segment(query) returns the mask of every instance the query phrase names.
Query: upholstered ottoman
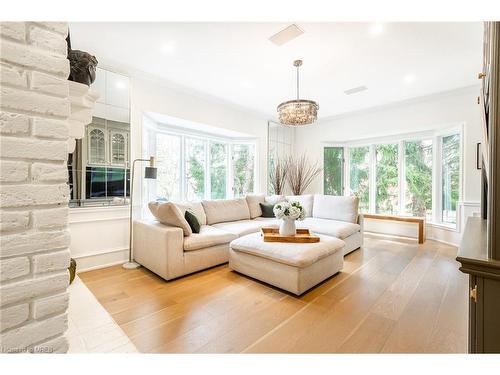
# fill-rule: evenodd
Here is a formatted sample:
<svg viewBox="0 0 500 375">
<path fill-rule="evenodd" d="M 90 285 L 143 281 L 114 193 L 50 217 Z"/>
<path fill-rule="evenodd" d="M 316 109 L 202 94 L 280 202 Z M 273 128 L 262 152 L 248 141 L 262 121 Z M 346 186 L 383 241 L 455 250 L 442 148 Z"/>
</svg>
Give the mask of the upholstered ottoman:
<svg viewBox="0 0 500 375">
<path fill-rule="evenodd" d="M 336 238 L 320 235 L 320 241 L 316 243 L 294 243 L 264 242 L 260 232 L 243 236 L 230 242 L 229 259 L 229 267 L 233 270 L 288 291 L 297 295 L 301 294 L 308 290 L 327 278 L 339 272 L 343 266 L 343 252 L 344 242 Z"/>
</svg>

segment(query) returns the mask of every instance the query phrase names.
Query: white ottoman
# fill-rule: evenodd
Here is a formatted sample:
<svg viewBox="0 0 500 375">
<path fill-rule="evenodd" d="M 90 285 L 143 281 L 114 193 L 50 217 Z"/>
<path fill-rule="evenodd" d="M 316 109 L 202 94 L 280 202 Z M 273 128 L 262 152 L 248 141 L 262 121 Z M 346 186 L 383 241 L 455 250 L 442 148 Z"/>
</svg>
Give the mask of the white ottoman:
<svg viewBox="0 0 500 375">
<path fill-rule="evenodd" d="M 233 270 L 288 291 L 297 295 L 301 294 L 331 276 L 339 272 L 343 266 L 343 253 L 344 241 L 336 238 L 320 235 L 320 241 L 316 243 L 294 243 L 264 242 L 261 233 L 252 233 L 234 240 L 230 243 L 229 258 L 229 267 Z"/>
</svg>

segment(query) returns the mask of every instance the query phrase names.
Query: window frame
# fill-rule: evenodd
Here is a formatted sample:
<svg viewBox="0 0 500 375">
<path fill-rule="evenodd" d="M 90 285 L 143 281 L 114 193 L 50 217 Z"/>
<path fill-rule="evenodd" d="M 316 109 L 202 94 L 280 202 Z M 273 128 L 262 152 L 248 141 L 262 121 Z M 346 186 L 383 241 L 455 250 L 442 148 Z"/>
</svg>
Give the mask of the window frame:
<svg viewBox="0 0 500 375">
<path fill-rule="evenodd" d="M 350 160 L 348 156 L 350 148 L 369 147 L 369 213 L 376 213 L 376 156 L 375 149 L 378 144 L 398 143 L 398 181 L 399 195 L 398 202 L 399 210 L 398 215 L 409 216 L 405 206 L 406 194 L 405 142 L 416 141 L 432 140 L 432 219 L 427 221 L 428 224 L 451 231 L 460 232 L 462 224 L 461 215 L 461 203 L 463 199 L 463 181 L 464 124 L 459 124 L 434 131 L 426 131 L 366 139 L 357 141 L 335 142 L 324 142 L 322 148 L 323 156 L 325 147 L 344 147 L 344 161 L 343 165 L 344 185 L 344 195 L 348 196 L 350 192 Z M 458 134 L 460 138 L 459 145 L 459 196 L 457 204 L 457 215 L 456 224 L 443 223 L 441 219 L 442 215 L 442 151 L 441 146 L 443 137 L 448 136 Z M 324 195 L 324 175 L 322 171 L 322 192 Z"/>
</svg>

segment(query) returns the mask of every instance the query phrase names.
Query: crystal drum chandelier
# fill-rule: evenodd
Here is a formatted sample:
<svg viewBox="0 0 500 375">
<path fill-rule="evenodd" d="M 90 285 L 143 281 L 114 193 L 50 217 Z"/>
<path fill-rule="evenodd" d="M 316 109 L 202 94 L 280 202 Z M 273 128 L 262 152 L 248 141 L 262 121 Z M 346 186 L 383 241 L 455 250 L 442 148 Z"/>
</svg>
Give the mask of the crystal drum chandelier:
<svg viewBox="0 0 500 375">
<path fill-rule="evenodd" d="M 315 122 L 317 118 L 317 113 L 319 109 L 319 105 L 315 101 L 299 99 L 299 68 L 302 64 L 302 60 L 294 60 L 294 65 L 297 69 L 297 99 L 284 102 L 280 104 L 277 108 L 280 123 L 284 125 L 298 126 L 311 124 Z"/>
</svg>

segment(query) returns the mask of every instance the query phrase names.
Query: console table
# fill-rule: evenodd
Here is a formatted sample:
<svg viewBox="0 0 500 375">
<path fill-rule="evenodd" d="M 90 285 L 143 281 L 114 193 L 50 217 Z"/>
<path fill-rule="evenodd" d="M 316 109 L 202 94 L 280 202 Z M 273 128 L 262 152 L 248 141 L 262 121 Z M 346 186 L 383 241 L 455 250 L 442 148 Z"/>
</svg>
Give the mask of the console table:
<svg viewBox="0 0 500 375">
<path fill-rule="evenodd" d="M 365 219 L 383 220 L 396 221 L 414 223 L 418 224 L 418 243 L 422 245 L 425 241 L 425 218 L 419 217 L 408 217 L 391 215 L 369 214 L 362 214 Z"/>
</svg>

